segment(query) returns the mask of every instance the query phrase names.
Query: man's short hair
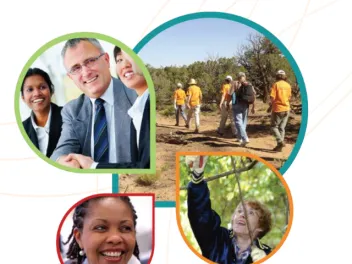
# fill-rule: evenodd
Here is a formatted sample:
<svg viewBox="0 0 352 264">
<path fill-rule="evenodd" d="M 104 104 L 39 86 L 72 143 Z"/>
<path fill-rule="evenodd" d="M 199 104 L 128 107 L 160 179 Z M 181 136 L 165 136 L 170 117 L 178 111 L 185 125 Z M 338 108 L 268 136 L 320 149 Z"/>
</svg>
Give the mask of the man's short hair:
<svg viewBox="0 0 352 264">
<path fill-rule="evenodd" d="M 62 59 L 64 59 L 64 57 L 68 48 L 73 48 L 77 46 L 81 41 L 86 41 L 90 43 L 99 49 L 100 52 L 103 53 L 105 52 L 103 48 L 98 40 L 94 38 L 76 38 L 72 39 L 69 39 L 65 44 L 61 52 Z"/>
<path fill-rule="evenodd" d="M 246 74 L 243 72 L 239 72 L 237 75 L 237 79 L 240 79 L 242 77 L 246 77 Z"/>
</svg>

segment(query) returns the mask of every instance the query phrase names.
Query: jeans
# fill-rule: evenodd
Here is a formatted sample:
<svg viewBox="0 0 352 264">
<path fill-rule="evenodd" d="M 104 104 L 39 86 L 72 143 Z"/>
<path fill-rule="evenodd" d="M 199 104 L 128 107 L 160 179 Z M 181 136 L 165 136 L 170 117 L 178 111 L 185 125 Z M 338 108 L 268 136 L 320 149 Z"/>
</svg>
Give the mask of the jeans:
<svg viewBox="0 0 352 264">
<path fill-rule="evenodd" d="M 277 143 L 283 143 L 284 141 L 285 133 L 285 129 L 289 116 L 289 111 L 284 111 L 286 112 L 272 112 L 271 119 L 271 129 L 276 139 Z"/>
<path fill-rule="evenodd" d="M 177 107 L 175 111 L 176 117 L 176 124 L 179 124 L 179 117 L 180 113 L 182 117 L 184 120 L 186 124 L 187 122 L 187 120 L 186 115 L 184 111 L 185 107 L 185 105 L 178 105 L 175 107 Z"/>
<path fill-rule="evenodd" d="M 246 131 L 247 122 L 248 114 L 248 105 L 240 102 L 233 105 L 233 113 L 235 121 L 235 124 L 238 132 L 237 135 L 238 139 L 240 139 L 244 141 L 248 141 L 248 137 Z"/>
</svg>

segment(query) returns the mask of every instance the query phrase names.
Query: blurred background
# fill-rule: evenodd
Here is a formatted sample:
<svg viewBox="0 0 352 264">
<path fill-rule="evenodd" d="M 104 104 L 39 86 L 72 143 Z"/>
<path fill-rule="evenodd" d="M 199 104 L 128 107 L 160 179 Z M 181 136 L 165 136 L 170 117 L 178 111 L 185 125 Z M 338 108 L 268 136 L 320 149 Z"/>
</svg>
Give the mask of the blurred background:
<svg viewBox="0 0 352 264">
<path fill-rule="evenodd" d="M 66 41 L 64 41 L 55 45 L 48 49 L 38 57 L 30 67 L 32 68 L 34 67 L 39 68 L 45 71 L 49 74 L 50 78 L 54 85 L 55 92 L 52 98 L 52 102 L 56 103 L 57 105 L 62 106 L 71 100 L 76 98 L 82 93 L 68 76 L 63 64 L 63 61 L 61 55 L 61 51 Z M 109 54 L 110 60 L 110 71 L 112 76 L 116 78 L 116 66 L 113 54 L 114 45 L 108 42 L 98 39 L 103 48 L 105 52 Z M 20 97 L 20 113 L 22 121 L 29 117 L 31 111 L 27 106 Z"/>
<path fill-rule="evenodd" d="M 268 208 L 272 215 L 272 229 L 260 241 L 273 249 L 278 246 L 285 234 L 290 224 L 290 219 L 292 215 L 292 210 L 287 192 L 280 179 L 272 170 L 263 163 L 258 161 L 251 169 L 241 172 L 239 176 L 241 191 L 244 200 L 256 200 L 261 202 Z M 218 213 L 221 218 L 221 226 L 228 229 L 232 229 L 231 220 L 233 214 L 237 206 L 241 201 L 236 178 L 234 173 L 208 182 L 212 209 Z M 236 169 L 242 169 L 249 166 L 255 160 L 245 156 L 209 156 L 204 172 L 204 179 L 231 171 L 234 169 L 232 157 L 235 163 Z M 199 246 L 193 234 L 189 221 L 187 213 L 187 190 L 180 190 L 179 196 L 180 200 L 180 206 L 179 211 L 182 229 L 190 245 L 201 254 Z M 185 161 L 185 156 L 180 156 L 180 187 L 186 187 L 190 179 L 189 169 L 186 165 Z"/>
</svg>

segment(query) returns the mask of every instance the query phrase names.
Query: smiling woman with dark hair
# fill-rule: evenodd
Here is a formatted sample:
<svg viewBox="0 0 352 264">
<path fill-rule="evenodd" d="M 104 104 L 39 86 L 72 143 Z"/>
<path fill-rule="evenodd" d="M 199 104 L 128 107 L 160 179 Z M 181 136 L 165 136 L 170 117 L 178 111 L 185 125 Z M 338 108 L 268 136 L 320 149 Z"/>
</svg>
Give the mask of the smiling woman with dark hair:
<svg viewBox="0 0 352 264">
<path fill-rule="evenodd" d="M 54 92 L 54 86 L 50 79 L 49 75 L 44 71 L 38 68 L 30 68 L 25 75 L 21 88 L 21 97 L 26 104 L 31 110 L 31 116 L 24 121 L 23 124 L 25 130 L 32 142 L 42 153 L 48 157 L 50 157 L 56 146 L 61 134 L 62 119 L 61 114 L 61 110 L 62 108 L 51 102 L 51 98 Z"/>
<path fill-rule="evenodd" d="M 72 231 L 64 245 L 69 243 L 69 248 L 66 254 L 68 259 L 67 264 L 106 264 L 110 263 L 131 264 L 139 263 L 139 249 L 136 238 L 136 233 L 137 215 L 133 205 L 128 196 L 103 196 L 90 199 L 78 205 L 74 210 Z"/>
</svg>

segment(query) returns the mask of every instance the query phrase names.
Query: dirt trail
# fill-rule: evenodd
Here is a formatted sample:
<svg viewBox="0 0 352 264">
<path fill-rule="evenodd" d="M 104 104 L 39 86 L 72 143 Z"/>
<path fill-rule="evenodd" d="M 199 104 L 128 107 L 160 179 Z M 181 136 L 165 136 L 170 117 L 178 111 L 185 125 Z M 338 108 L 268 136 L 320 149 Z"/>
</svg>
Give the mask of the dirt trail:
<svg viewBox="0 0 352 264">
<path fill-rule="evenodd" d="M 286 145 L 282 152 L 275 152 L 271 150 L 276 146 L 276 142 L 270 131 L 270 116 L 264 111 L 265 107 L 263 105 L 255 115 L 249 115 L 247 130 L 250 142 L 246 147 L 240 147 L 238 142 L 232 137 L 230 128 L 226 129 L 224 136 L 220 137 L 216 132 L 220 119 L 219 113 L 201 113 L 200 121 L 201 123 L 201 129 L 199 134 L 194 134 L 194 119 L 192 119 L 190 129 L 186 129 L 182 120 L 179 127 L 174 126 L 175 122 L 175 117 L 166 117 L 157 113 L 156 159 L 157 169 L 161 171 L 161 175 L 160 179 L 150 186 L 143 186 L 135 182 L 139 175 L 121 175 L 119 183 L 120 192 L 128 192 L 139 193 L 151 192 L 156 194 L 156 200 L 175 200 L 175 153 L 179 151 L 197 151 L 228 152 L 232 151 L 241 152 L 250 152 L 261 157 L 270 162 L 277 168 L 280 168 L 287 159 L 291 152 L 296 141 L 301 121 L 301 115 L 291 114 L 286 130 Z"/>
</svg>

